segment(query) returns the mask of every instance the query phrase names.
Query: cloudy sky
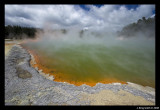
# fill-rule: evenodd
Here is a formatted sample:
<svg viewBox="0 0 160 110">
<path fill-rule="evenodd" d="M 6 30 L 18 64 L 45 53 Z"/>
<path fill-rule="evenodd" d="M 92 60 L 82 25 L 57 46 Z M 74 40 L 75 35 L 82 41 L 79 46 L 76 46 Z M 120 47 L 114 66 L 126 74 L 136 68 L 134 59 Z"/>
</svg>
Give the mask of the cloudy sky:
<svg viewBox="0 0 160 110">
<path fill-rule="evenodd" d="M 93 29 L 102 30 L 102 29 L 114 31 L 120 30 L 122 27 L 130 23 L 136 22 L 139 19 L 143 17 L 143 16 L 147 18 L 149 17 L 153 17 L 155 14 L 155 5 L 5 5 L 5 25 L 17 25 L 34 27 L 45 28 L 47 25 L 51 28 L 81 28 L 88 27 L 89 29 Z"/>
</svg>

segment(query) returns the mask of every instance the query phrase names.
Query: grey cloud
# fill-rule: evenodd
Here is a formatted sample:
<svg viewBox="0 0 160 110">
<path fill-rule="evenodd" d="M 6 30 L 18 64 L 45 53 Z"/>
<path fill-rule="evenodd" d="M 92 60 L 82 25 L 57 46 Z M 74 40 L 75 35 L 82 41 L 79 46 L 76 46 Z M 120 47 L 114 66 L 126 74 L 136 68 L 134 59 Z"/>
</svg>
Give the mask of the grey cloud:
<svg viewBox="0 0 160 110">
<path fill-rule="evenodd" d="M 92 5 L 87 5 L 85 6 L 89 8 L 89 12 L 82 9 L 77 5 L 5 5 L 5 25 L 12 24 L 16 25 L 17 24 L 25 26 L 42 27 L 47 23 L 48 23 L 53 27 L 62 27 L 60 28 L 75 26 L 84 27 L 88 27 L 98 29 L 105 29 L 105 30 L 109 29 L 113 30 L 117 30 L 123 27 L 123 26 L 136 21 L 144 16 L 149 17 L 153 15 L 152 10 L 156 8 L 155 7 L 154 5 L 141 5 L 137 8 L 134 11 L 133 9 L 129 10 L 124 6 L 116 5 L 105 5 L 99 8 Z"/>
</svg>

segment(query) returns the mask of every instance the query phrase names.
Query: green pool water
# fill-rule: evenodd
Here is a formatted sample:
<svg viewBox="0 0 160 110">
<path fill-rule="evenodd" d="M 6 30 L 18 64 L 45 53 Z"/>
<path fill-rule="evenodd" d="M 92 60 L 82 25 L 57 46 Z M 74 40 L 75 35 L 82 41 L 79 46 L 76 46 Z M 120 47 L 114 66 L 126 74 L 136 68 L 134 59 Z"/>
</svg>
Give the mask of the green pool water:
<svg viewBox="0 0 160 110">
<path fill-rule="evenodd" d="M 67 80 L 82 81 L 86 81 L 90 79 L 98 82 L 102 79 L 107 78 L 114 78 L 123 81 L 127 82 L 131 82 L 147 86 L 155 87 L 155 39 L 137 38 L 133 38 L 121 40 L 113 39 L 97 38 L 93 40 L 91 39 L 81 39 L 77 40 L 71 39 L 67 40 L 63 39 L 42 39 L 35 42 L 29 42 L 22 45 L 34 51 L 38 54 L 40 62 L 46 67 L 50 69 L 54 68 L 58 72 L 64 73 L 64 74 L 69 76 Z"/>
</svg>

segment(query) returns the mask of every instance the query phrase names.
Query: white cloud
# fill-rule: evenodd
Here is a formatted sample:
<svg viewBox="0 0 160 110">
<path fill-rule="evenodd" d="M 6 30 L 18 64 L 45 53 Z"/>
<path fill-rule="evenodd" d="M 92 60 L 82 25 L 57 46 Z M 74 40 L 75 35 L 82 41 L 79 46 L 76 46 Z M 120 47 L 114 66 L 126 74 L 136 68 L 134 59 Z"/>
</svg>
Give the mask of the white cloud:
<svg viewBox="0 0 160 110">
<path fill-rule="evenodd" d="M 42 27 L 47 26 L 45 25 L 50 25 L 50 27 L 59 28 L 76 27 L 80 27 L 80 28 L 84 27 L 88 27 L 94 29 L 99 29 L 99 30 L 103 29 L 111 31 L 115 31 L 120 29 L 124 26 L 128 24 L 136 21 L 144 16 L 149 17 L 153 15 L 152 10 L 156 8 L 155 7 L 154 5 L 141 5 L 134 10 L 135 9 L 128 9 L 123 5 L 124 6 L 116 5 L 104 5 L 99 8 L 95 6 L 91 5 L 87 5 L 85 6 L 91 10 L 88 11 L 84 10 L 77 5 L 5 5 L 5 23 L 6 25 L 11 24 L 16 25 L 16 24 L 25 26 Z"/>
<path fill-rule="evenodd" d="M 156 17 L 155 16 L 155 14 L 153 14 L 150 18 Z"/>
</svg>

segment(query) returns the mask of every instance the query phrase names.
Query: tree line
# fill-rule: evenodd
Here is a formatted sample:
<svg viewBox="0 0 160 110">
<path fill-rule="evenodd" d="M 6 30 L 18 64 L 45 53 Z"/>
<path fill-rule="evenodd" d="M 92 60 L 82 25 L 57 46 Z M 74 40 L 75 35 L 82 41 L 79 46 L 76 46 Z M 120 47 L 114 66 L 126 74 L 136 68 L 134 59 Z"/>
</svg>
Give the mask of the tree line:
<svg viewBox="0 0 160 110">
<path fill-rule="evenodd" d="M 142 17 L 142 19 L 139 19 L 136 23 L 132 23 L 126 26 L 119 32 L 118 33 L 119 36 L 128 37 L 140 35 L 143 35 L 147 37 L 154 37 L 155 35 L 155 17 L 146 19 L 145 17 Z"/>
<path fill-rule="evenodd" d="M 17 39 L 23 39 L 25 37 L 30 38 L 34 38 L 35 37 L 36 29 L 36 28 L 31 27 L 27 27 L 15 26 L 7 25 L 9 26 L 5 26 L 5 39 L 14 39 L 12 38 Z"/>
</svg>

